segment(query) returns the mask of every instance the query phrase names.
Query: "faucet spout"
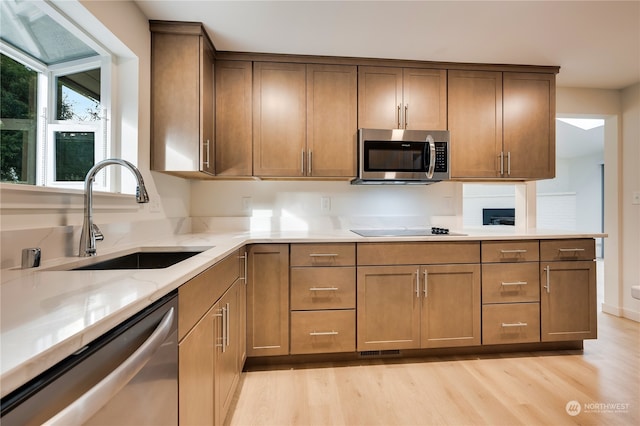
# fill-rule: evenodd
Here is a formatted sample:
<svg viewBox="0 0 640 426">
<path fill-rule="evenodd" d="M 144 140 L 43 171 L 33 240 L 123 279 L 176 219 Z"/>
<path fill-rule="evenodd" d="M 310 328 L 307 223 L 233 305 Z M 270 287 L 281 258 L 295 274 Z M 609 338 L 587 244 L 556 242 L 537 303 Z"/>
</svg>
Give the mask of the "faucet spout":
<svg viewBox="0 0 640 426">
<path fill-rule="evenodd" d="M 144 181 L 140 172 L 133 164 L 125 160 L 119 159 L 106 159 L 95 164 L 88 172 L 85 178 L 84 191 L 84 216 L 83 225 L 80 238 L 79 255 L 81 257 L 96 256 L 96 240 L 101 240 L 104 238 L 98 227 L 93 223 L 92 210 L 92 185 L 98 172 L 103 168 L 109 165 L 119 165 L 128 169 L 133 173 L 137 180 L 136 199 L 136 203 L 149 203 L 149 198 Z"/>
</svg>

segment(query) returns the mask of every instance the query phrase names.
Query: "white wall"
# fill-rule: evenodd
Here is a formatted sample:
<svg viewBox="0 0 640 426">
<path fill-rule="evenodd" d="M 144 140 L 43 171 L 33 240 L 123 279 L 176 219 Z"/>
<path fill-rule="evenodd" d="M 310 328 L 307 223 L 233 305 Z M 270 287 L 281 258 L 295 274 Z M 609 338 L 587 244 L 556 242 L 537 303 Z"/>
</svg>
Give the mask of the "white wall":
<svg viewBox="0 0 640 426">
<path fill-rule="evenodd" d="M 383 216 L 391 218 L 384 226 L 422 226 L 437 225 L 450 226 L 446 218 L 431 219 L 435 216 L 455 216 L 456 200 L 456 184 L 445 182 L 430 185 L 384 186 L 372 186 L 352 185 L 345 181 L 192 181 L 191 213 L 192 217 L 222 217 L 231 218 L 254 217 L 272 217 L 284 229 L 312 228 L 314 223 L 330 223 L 337 227 L 364 226 L 381 222 Z M 321 197 L 329 197 L 331 210 L 323 211 L 321 205 Z M 243 209 L 243 200 L 246 196 L 250 198 L 251 209 L 247 210 Z"/>
</svg>

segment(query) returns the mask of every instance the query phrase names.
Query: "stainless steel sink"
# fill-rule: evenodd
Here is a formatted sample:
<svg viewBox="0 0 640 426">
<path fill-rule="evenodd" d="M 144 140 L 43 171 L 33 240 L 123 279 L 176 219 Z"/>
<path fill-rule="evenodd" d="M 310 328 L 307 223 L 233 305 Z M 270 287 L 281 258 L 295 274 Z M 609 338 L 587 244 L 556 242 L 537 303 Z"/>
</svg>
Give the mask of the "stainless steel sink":
<svg viewBox="0 0 640 426">
<path fill-rule="evenodd" d="M 134 253 L 96 263 L 72 269 L 73 270 L 105 270 L 128 269 L 159 269 L 168 267 L 180 262 L 200 253 L 200 252 L 185 251 L 175 252 L 149 252 L 146 251 Z"/>
<path fill-rule="evenodd" d="M 135 270 L 140 269 L 160 269 L 169 267 L 190 258 L 213 247 L 209 246 L 207 247 L 173 247 L 141 248 L 135 251 L 117 256 L 108 258 L 104 260 L 92 259 L 93 261 L 77 263 L 70 265 L 65 268 L 54 268 L 58 270 L 80 271 L 85 270 L 118 270 L 131 269 Z"/>
</svg>

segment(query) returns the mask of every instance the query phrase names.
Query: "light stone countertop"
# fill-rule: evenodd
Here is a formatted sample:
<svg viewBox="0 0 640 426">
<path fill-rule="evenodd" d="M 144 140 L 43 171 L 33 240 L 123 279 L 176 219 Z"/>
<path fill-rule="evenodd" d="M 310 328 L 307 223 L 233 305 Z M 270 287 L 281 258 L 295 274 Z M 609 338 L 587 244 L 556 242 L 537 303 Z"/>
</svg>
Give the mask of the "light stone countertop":
<svg viewBox="0 0 640 426">
<path fill-rule="evenodd" d="M 95 258 L 66 257 L 44 262 L 39 268 L 27 269 L 12 268 L 2 270 L 0 289 L 0 383 L 2 397 L 95 339 L 233 252 L 246 244 L 263 243 L 346 242 L 392 242 L 585 238 L 607 237 L 603 234 L 532 230 L 523 232 L 503 227 L 490 230 L 482 229 L 462 230 L 463 236 L 401 237 L 363 238 L 345 229 L 330 229 L 326 231 L 306 231 L 211 233 L 183 234 L 152 241 L 140 246 L 119 247 L 117 251 L 102 252 Z M 139 248 L 209 248 L 201 253 L 168 268 L 151 270 L 72 271 L 65 270 L 87 263 L 134 251 Z"/>
</svg>

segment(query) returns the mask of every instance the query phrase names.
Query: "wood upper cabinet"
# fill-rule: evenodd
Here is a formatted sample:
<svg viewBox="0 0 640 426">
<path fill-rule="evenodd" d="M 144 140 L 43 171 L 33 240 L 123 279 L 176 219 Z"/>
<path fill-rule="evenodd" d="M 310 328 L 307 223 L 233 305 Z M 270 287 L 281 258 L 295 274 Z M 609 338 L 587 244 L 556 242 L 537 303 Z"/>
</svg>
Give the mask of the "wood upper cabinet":
<svg viewBox="0 0 640 426">
<path fill-rule="evenodd" d="M 157 21 L 150 21 L 151 37 L 151 169 L 185 177 L 199 177 L 214 175 L 214 50 L 213 45 L 201 24 Z"/>
<path fill-rule="evenodd" d="M 253 122 L 254 136 L 254 175 L 266 177 L 353 177 L 356 173 L 357 93 L 357 75 L 355 66 L 323 65 L 255 62 L 254 67 L 254 118 Z"/>
<path fill-rule="evenodd" d="M 253 111 L 253 161 L 254 175 L 264 177 L 299 177 L 304 175 L 306 136 L 306 64 L 254 62 L 253 67 L 254 72 L 253 91 L 254 98 Z"/>
<path fill-rule="evenodd" d="M 253 169 L 252 152 L 252 63 L 248 61 L 230 61 L 222 60 L 216 62 L 215 79 L 216 109 L 216 134 L 215 167 L 217 176 L 252 176 Z"/>
<path fill-rule="evenodd" d="M 450 70 L 448 76 L 448 127 L 450 132 L 451 168 L 451 177 L 456 178 L 501 178 L 502 136 L 502 72 L 466 71 Z"/>
<path fill-rule="evenodd" d="M 358 127 L 367 128 L 393 129 L 397 128 L 431 130 L 445 130 L 447 126 L 447 70 L 431 69 L 383 67 L 371 67 L 361 66 L 358 70 Z"/>
<path fill-rule="evenodd" d="M 449 129 L 451 133 L 451 172 L 453 178 L 508 179 L 546 179 L 555 177 L 555 75 L 542 73 L 496 72 L 449 70 L 448 82 Z"/>
<path fill-rule="evenodd" d="M 289 351 L 289 246 L 285 244 L 260 244 L 250 246 L 248 252 L 247 309 L 247 356 L 287 355 Z"/>
<path fill-rule="evenodd" d="M 506 169 L 507 177 L 516 178 L 548 179 L 555 177 L 555 104 L 556 100 L 555 87 L 555 75 L 551 74 L 521 73 L 504 72 L 503 77 L 503 139 L 507 160 Z"/>
<path fill-rule="evenodd" d="M 307 129 L 305 175 L 316 177 L 352 177 L 356 175 L 357 149 L 357 68 L 353 66 L 331 65 L 311 65 L 307 66 Z"/>
</svg>

